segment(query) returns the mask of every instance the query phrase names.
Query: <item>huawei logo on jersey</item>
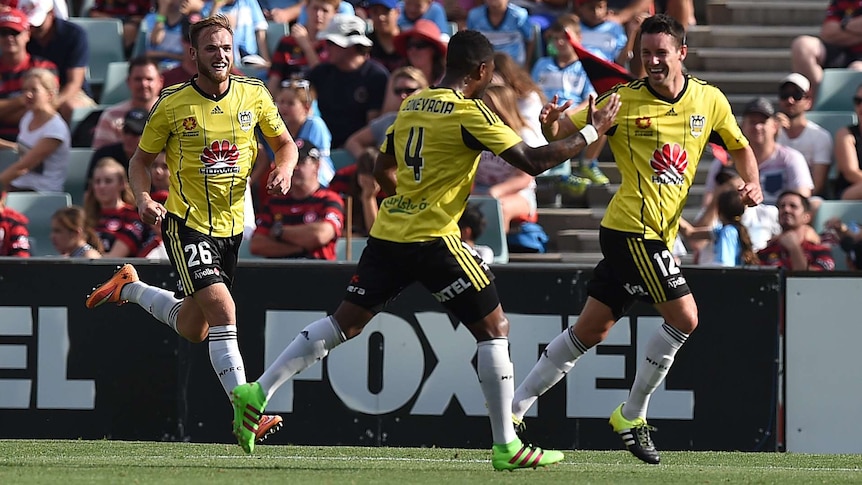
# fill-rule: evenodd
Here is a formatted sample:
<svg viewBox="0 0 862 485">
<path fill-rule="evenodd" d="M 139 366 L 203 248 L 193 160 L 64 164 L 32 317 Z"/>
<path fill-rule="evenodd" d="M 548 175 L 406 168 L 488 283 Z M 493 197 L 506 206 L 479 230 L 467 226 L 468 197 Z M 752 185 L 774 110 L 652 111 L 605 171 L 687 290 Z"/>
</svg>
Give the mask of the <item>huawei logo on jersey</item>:
<svg viewBox="0 0 862 485">
<path fill-rule="evenodd" d="M 682 185 L 684 181 L 684 173 L 688 165 L 687 153 L 679 144 L 666 144 L 660 149 L 655 150 L 650 160 L 650 164 L 655 173 L 651 180 L 655 183 L 674 185 Z"/>
<path fill-rule="evenodd" d="M 200 160 L 204 163 L 204 168 L 200 168 L 200 173 L 208 175 L 215 175 L 233 173 L 239 173 L 240 169 L 236 165 L 239 155 L 238 147 L 233 143 L 227 140 L 213 141 L 210 146 L 205 148 L 200 156 Z"/>
</svg>

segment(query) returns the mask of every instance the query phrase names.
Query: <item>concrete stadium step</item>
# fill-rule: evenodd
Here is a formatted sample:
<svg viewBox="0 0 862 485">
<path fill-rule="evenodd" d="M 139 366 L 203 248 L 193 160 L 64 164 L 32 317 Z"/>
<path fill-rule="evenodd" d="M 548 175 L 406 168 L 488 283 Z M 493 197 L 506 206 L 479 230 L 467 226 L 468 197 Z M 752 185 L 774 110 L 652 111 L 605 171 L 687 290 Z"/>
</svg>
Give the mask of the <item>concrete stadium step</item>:
<svg viewBox="0 0 862 485">
<path fill-rule="evenodd" d="M 709 47 L 740 48 L 755 46 L 759 48 L 778 48 L 789 49 L 792 42 L 798 35 L 808 35 L 817 36 L 820 31 L 819 25 L 789 27 L 785 26 L 719 25 L 697 25 L 690 28 L 687 32 L 687 40 L 690 50 L 694 48 Z"/>
<path fill-rule="evenodd" d="M 737 72 L 756 71 L 780 71 L 784 69 L 790 70 L 791 60 L 789 45 L 781 48 L 767 48 L 735 47 L 731 48 L 721 47 L 694 47 L 689 49 L 685 64 L 688 70 Z"/>
<path fill-rule="evenodd" d="M 789 62 L 786 70 L 782 71 L 741 72 L 705 71 L 690 70 L 689 73 L 693 76 L 714 85 L 727 95 L 761 93 L 766 93 L 772 97 L 777 96 L 778 83 L 790 72 Z"/>
<path fill-rule="evenodd" d="M 558 232 L 556 242 L 556 251 L 563 252 L 592 252 L 594 253 L 602 251 L 599 244 L 599 233 L 598 229 L 567 229 Z"/>
<path fill-rule="evenodd" d="M 713 25 L 723 25 L 808 26 L 819 23 L 823 18 L 828 2 L 824 0 L 810 1 L 795 0 L 771 1 L 708 0 L 707 7 L 707 23 Z"/>
</svg>

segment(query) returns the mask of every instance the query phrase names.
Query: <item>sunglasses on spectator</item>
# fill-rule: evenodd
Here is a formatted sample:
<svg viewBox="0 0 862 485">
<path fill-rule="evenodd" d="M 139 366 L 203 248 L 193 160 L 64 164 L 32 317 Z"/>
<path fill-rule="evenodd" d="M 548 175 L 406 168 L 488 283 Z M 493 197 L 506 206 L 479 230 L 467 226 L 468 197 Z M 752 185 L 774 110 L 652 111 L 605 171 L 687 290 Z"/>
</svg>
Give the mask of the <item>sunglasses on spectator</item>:
<svg viewBox="0 0 862 485">
<path fill-rule="evenodd" d="M 419 49 L 432 48 L 434 47 L 432 43 L 425 41 L 411 41 L 407 43 L 407 49 Z"/>
<path fill-rule="evenodd" d="M 394 88 L 393 90 L 396 95 L 402 96 L 409 95 L 419 90 L 421 88 L 417 87 L 402 87 L 400 88 Z"/>
<path fill-rule="evenodd" d="M 853 99 L 853 103 L 858 106 L 858 105 L 862 104 L 862 97 L 856 96 L 854 96 Z"/>
<path fill-rule="evenodd" d="M 792 98 L 796 101 L 798 101 L 805 97 L 805 93 L 800 90 L 790 90 L 786 91 L 781 91 L 779 94 L 779 99 L 783 100 L 788 98 Z"/>
<path fill-rule="evenodd" d="M 310 85 L 309 81 L 304 79 L 288 79 L 282 81 L 281 86 L 283 88 L 290 88 L 305 89 L 306 101 L 309 105 L 311 102 L 309 91 Z"/>
<path fill-rule="evenodd" d="M 13 36 L 17 37 L 21 32 L 17 31 L 13 29 L 0 29 L 0 37 Z"/>
</svg>

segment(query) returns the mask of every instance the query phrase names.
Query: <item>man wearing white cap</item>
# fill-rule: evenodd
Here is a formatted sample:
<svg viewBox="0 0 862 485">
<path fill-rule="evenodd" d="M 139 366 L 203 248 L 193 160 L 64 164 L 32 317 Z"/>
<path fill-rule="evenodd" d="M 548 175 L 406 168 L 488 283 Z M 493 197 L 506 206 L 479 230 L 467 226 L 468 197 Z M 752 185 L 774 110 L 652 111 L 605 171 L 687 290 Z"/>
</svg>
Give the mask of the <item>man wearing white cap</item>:
<svg viewBox="0 0 862 485">
<path fill-rule="evenodd" d="M 800 73 L 793 73 L 783 78 L 779 86 L 778 120 L 781 126 L 777 140 L 779 144 L 795 149 L 803 154 L 811 172 L 814 185 L 813 195 L 822 195 L 826 189 L 828 174 L 832 160 L 833 141 L 830 132 L 806 117 L 806 112 L 811 109 L 813 101 L 810 95 L 810 81 Z"/>
<path fill-rule="evenodd" d="M 42 57 L 51 61 L 57 66 L 60 82 L 60 93 L 54 100 L 58 110 L 66 120 L 70 120 L 73 108 L 96 105 L 89 95 L 89 87 L 86 81 L 86 71 L 89 61 L 89 45 L 86 33 L 80 26 L 55 16 L 53 0 L 20 0 L 17 7 L 26 14 L 30 25 L 31 39 L 27 46 L 28 52 L 32 55 Z"/>
<path fill-rule="evenodd" d="M 362 128 L 371 120 L 379 116 L 385 95 L 388 73 L 384 67 L 369 58 L 372 42 L 366 35 L 367 22 L 356 16 L 339 14 L 335 16 L 326 29 L 318 34 L 318 38 L 326 41 L 327 62 L 319 64 L 309 73 L 308 78 L 319 95 L 318 105 L 321 115 L 332 133 L 332 148 L 340 148 L 351 134 Z"/>
</svg>

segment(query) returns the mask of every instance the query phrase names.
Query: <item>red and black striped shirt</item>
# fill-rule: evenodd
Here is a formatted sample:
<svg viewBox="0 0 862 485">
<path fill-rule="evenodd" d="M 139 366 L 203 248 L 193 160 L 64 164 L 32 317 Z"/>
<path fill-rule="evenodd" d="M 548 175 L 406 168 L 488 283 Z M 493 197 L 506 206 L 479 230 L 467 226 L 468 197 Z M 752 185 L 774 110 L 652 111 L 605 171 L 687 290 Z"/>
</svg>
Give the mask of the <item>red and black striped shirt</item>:
<svg viewBox="0 0 862 485">
<path fill-rule="evenodd" d="M 8 207 L 0 210 L 0 256 L 11 256 L 25 258 L 30 258 L 29 231 L 27 225 L 29 221 L 26 216 Z"/>
</svg>

